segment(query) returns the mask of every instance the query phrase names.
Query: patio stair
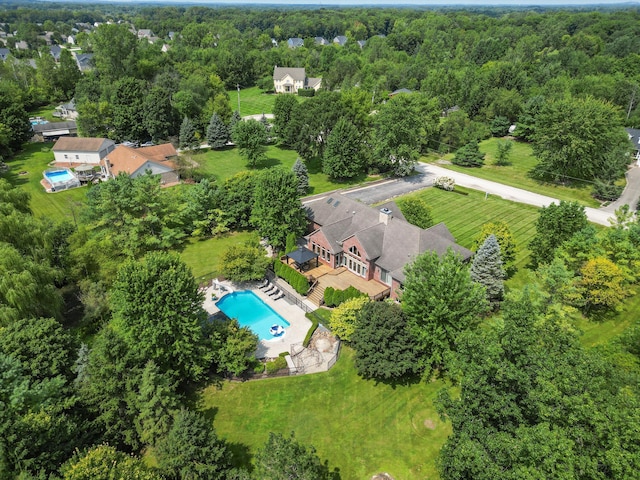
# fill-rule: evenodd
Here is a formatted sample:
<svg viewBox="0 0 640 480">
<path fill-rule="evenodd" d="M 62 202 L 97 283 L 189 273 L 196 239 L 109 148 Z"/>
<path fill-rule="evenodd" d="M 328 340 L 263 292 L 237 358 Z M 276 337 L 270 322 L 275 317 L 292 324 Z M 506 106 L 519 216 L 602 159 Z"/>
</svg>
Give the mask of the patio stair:
<svg viewBox="0 0 640 480">
<path fill-rule="evenodd" d="M 326 287 L 322 286 L 321 282 L 318 282 L 318 283 L 310 295 L 307 296 L 307 299 L 313 303 L 318 306 L 320 306 L 322 301 L 324 297 L 324 291 Z"/>
</svg>

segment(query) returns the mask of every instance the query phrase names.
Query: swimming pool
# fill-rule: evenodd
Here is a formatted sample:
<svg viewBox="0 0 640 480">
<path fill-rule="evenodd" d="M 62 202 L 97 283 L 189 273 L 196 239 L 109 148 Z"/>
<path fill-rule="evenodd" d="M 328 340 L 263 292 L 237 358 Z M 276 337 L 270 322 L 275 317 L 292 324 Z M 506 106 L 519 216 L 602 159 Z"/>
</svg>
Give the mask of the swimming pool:
<svg viewBox="0 0 640 480">
<path fill-rule="evenodd" d="M 250 290 L 240 291 L 225 295 L 216 305 L 228 318 L 236 318 L 241 326 L 249 327 L 258 336 L 260 340 L 272 340 L 278 338 L 282 338 L 282 336 L 276 337 L 270 334 L 270 328 L 274 325 L 279 325 L 286 329 L 290 324 L 285 320 L 269 306 Z"/>
<path fill-rule="evenodd" d="M 76 176 L 68 169 L 59 169 L 57 170 L 48 170 L 43 172 L 43 175 L 46 180 L 51 186 L 51 190 L 52 192 L 64 190 L 80 186 L 80 182 Z"/>
</svg>

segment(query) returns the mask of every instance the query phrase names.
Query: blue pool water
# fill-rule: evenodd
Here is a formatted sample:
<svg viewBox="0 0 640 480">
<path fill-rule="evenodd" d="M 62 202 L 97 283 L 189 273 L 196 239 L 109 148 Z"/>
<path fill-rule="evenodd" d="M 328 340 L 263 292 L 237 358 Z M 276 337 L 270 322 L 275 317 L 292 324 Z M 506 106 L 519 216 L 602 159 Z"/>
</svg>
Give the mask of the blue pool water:
<svg viewBox="0 0 640 480">
<path fill-rule="evenodd" d="M 72 173 L 68 170 L 58 170 L 60 171 L 44 172 L 44 175 L 52 184 L 57 183 L 66 182 L 75 179 Z"/>
<path fill-rule="evenodd" d="M 260 340 L 271 340 L 275 338 L 269 331 L 272 326 L 276 324 L 281 326 L 285 329 L 291 325 L 285 320 L 251 291 L 240 291 L 225 295 L 221 300 L 216 303 L 217 307 L 229 318 L 236 318 L 241 326 L 249 327 L 258 336 Z"/>
</svg>

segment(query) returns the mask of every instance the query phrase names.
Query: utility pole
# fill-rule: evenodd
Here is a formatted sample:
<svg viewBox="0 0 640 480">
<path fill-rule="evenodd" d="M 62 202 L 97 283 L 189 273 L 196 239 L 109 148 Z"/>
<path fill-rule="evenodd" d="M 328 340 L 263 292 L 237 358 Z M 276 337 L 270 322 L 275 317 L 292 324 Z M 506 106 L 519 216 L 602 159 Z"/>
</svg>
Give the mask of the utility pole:
<svg viewBox="0 0 640 480">
<path fill-rule="evenodd" d="M 237 84 L 238 100 L 238 113 L 240 116 L 240 86 L 241 85 Z"/>
</svg>

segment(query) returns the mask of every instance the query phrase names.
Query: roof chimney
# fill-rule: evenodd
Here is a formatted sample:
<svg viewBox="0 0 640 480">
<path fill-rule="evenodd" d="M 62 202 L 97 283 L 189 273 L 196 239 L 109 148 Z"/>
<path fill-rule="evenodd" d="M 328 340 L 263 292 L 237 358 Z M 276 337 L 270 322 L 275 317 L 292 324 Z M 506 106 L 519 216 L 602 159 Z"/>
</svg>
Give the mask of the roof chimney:
<svg viewBox="0 0 640 480">
<path fill-rule="evenodd" d="M 392 217 L 392 212 L 390 209 L 386 208 L 381 208 L 383 209 L 380 209 L 379 217 L 379 221 L 387 226 Z"/>
</svg>

